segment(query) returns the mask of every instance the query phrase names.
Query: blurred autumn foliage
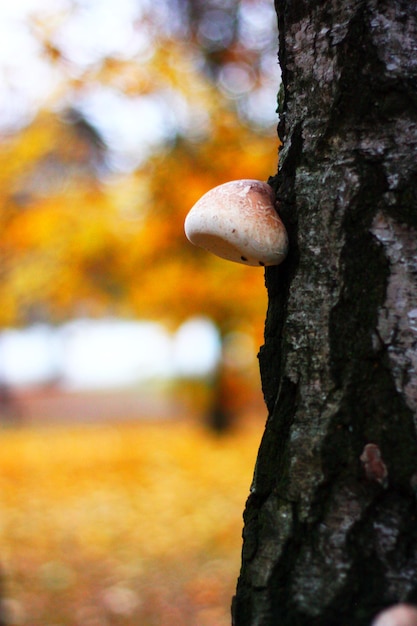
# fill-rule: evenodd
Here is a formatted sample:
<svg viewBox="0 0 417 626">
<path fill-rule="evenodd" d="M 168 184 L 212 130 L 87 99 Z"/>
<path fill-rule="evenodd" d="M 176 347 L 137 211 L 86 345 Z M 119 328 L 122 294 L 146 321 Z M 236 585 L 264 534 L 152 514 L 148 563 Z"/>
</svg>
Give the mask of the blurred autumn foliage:
<svg viewBox="0 0 417 626">
<path fill-rule="evenodd" d="M 225 337 L 223 362 L 233 373 L 210 382 L 216 410 L 238 413 L 251 407 L 250 370 L 233 371 L 249 333 L 260 343 L 266 304 L 263 270 L 226 262 L 188 244 L 183 231 L 183 218 L 197 199 L 211 187 L 236 178 L 267 178 L 276 171 L 277 147 L 274 111 L 279 78 L 276 54 L 276 17 L 270 0 L 79 0 L 25 0 L 32 10 L 18 12 L 20 3 L 6 3 L 0 11 L 13 13 L 11 39 L 17 42 L 11 53 L 1 56 L 2 45 L 10 38 L 0 22 L 0 327 L 30 325 L 37 321 L 55 323 L 78 316 L 156 319 L 171 327 L 194 315 L 204 314 L 214 320 Z M 3 605 L 11 624 L 144 624 L 219 626 L 229 624 L 229 607 L 239 566 L 242 504 L 248 493 L 258 435 L 252 427 L 213 438 L 195 424 L 197 409 L 213 403 L 192 384 L 188 393 L 181 393 L 183 422 L 131 423 L 121 409 L 115 424 L 42 427 L 41 422 L 25 423 L 30 413 L 24 405 L 20 427 L 1 430 L 0 504 L 3 512 L 0 583 Z M 85 408 L 75 411 L 78 421 L 85 421 Z"/>
<path fill-rule="evenodd" d="M 43 427 L 2 430 L 0 441 L 1 571 L 2 593 L 0 615 L 8 625 L 114 626 L 226 626 L 230 624 L 230 604 L 239 567 L 242 506 L 248 492 L 259 432 L 252 426 L 224 438 L 208 437 L 206 431 L 186 423 L 167 421 L 161 425 L 150 422 L 140 423 L 81 425 L 67 425 L 64 429 Z"/>
<path fill-rule="evenodd" d="M 39 105 L 2 128 L 0 159 L 0 303 L 0 326 L 22 325 L 41 320 L 56 322 L 78 315 L 111 315 L 158 319 L 170 324 L 204 312 L 225 332 L 242 324 L 261 325 L 265 307 L 262 271 L 225 262 L 189 245 L 183 233 L 183 220 L 188 210 L 205 191 L 220 183 L 237 178 L 266 178 L 276 170 L 277 144 L 272 116 L 263 117 L 262 108 L 266 96 L 277 92 L 278 76 L 271 76 L 271 58 L 276 56 L 275 15 L 269 2 L 248 0 L 208 1 L 187 0 L 120 3 L 75 1 L 42 4 L 21 18 L 36 45 L 37 61 L 54 76 Z M 138 127 L 153 130 L 142 142 Z M 28 76 L 34 59 L 27 58 Z M 123 26 L 124 37 L 115 36 Z M 275 97 L 271 95 L 270 106 L 274 109 Z"/>
</svg>

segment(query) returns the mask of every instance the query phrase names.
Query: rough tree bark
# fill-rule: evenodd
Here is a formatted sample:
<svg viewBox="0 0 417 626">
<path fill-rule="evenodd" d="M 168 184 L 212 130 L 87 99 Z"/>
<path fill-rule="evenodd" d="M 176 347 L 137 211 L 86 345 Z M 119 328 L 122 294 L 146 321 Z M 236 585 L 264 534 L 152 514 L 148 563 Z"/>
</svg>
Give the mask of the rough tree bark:
<svg viewBox="0 0 417 626">
<path fill-rule="evenodd" d="M 232 610 L 234 626 L 368 626 L 379 609 L 403 599 L 417 603 L 417 67 L 417 0 L 276 0 L 284 92 L 279 128 L 282 145 L 278 174 L 272 180 L 290 236 L 291 254 L 282 266 L 266 269 L 269 304 L 260 363 L 264 394 L 269 414 L 259 453 L 251 493 L 246 506 L 242 566 Z"/>
</svg>

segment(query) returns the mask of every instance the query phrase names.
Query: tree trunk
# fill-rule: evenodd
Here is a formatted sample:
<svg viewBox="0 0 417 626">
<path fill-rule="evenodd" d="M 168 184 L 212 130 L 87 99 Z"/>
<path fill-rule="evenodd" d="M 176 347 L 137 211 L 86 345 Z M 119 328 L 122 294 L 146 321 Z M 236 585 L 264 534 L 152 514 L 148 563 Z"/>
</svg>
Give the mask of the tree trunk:
<svg viewBox="0 0 417 626">
<path fill-rule="evenodd" d="M 278 174 L 270 182 L 276 190 L 282 216 L 290 235 L 290 255 L 283 265 L 266 269 L 269 304 L 260 363 L 264 394 L 269 414 L 246 509 L 241 573 L 233 606 L 234 626 L 368 626 L 379 609 L 402 600 L 417 603 L 417 45 L 417 0 L 277 0 L 283 99 L 279 128 L 282 145 Z"/>
</svg>

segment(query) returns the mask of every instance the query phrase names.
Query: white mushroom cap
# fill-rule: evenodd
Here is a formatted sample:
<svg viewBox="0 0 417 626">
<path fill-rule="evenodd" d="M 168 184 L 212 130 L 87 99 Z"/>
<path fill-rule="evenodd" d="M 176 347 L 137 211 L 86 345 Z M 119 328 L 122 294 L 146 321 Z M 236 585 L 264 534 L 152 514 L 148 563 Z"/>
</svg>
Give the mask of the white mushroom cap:
<svg viewBox="0 0 417 626">
<path fill-rule="evenodd" d="M 288 249 L 288 238 L 285 228 L 274 207 L 275 203 L 274 193 L 269 185 L 261 181 L 248 179 L 227 182 L 208 191 L 192 208 L 185 219 L 185 233 L 190 242 L 209 251 L 222 258 L 252 266 L 267 266 L 280 264 L 286 256 Z"/>
<path fill-rule="evenodd" d="M 417 626 L 417 607 L 411 605 L 400 603 L 389 608 L 380 613 L 372 624 L 372 626 Z"/>
</svg>

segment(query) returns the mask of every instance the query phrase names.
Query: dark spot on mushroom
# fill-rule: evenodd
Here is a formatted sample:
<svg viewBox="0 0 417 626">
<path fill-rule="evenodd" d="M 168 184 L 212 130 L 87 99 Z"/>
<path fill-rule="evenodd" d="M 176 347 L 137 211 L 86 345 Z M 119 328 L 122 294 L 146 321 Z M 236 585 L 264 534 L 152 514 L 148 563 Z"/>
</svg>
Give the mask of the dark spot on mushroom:
<svg viewBox="0 0 417 626">
<path fill-rule="evenodd" d="M 261 266 L 265 266 L 265 263 L 261 261 L 259 261 L 259 265 Z"/>
<path fill-rule="evenodd" d="M 240 257 L 242 261 L 247 262 L 248 260 L 246 257 L 242 256 Z"/>
</svg>

